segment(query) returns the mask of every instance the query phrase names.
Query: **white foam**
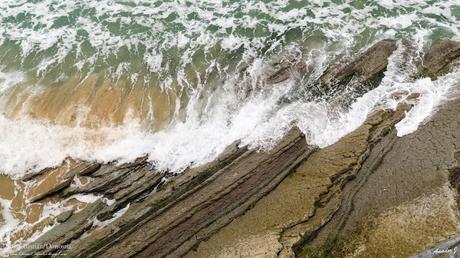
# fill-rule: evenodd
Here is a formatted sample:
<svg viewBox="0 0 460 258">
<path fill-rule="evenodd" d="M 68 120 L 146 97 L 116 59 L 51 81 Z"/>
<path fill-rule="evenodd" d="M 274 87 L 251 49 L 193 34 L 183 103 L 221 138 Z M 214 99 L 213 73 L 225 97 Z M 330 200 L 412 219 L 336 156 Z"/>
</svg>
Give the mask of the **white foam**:
<svg viewBox="0 0 460 258">
<path fill-rule="evenodd" d="M 427 78 L 411 80 L 415 67 L 402 54 L 402 46 L 392 56 L 381 85 L 353 101 L 347 110 L 322 100 L 301 99 L 285 104 L 280 101 L 299 88 L 291 81 L 284 82 L 267 89 L 257 91 L 257 85 L 250 86 L 255 93 L 243 99 L 239 91 L 245 87 L 226 63 L 212 57 L 216 46 L 221 46 L 224 52 L 218 58 L 231 54 L 237 49 L 243 48 L 241 66 L 249 63 L 246 80 L 257 82 L 264 74 L 270 54 L 278 54 L 277 49 L 287 49 L 285 33 L 292 29 L 300 29 L 302 39 L 298 42 L 308 53 L 309 81 L 317 79 L 326 67 L 342 56 L 349 59 L 361 47 L 379 39 L 406 37 L 416 44 L 419 56 L 435 28 L 460 36 L 460 23 L 450 8 L 458 5 L 457 0 L 449 0 L 436 3 L 417 0 L 384 0 L 358 9 L 349 3 L 313 0 L 309 2 L 308 8 L 285 10 L 287 3 L 283 0 L 225 3 L 214 0 L 203 0 L 190 3 L 183 1 L 171 1 L 156 5 L 152 1 L 135 0 L 133 5 L 110 1 L 70 0 L 56 3 L 52 0 L 30 2 L 13 0 L 4 0 L 0 8 L 0 17 L 15 17 L 24 13 L 29 13 L 31 28 L 19 23 L 0 23 L 0 44 L 8 40 L 17 44 L 20 48 L 17 67 L 23 67 L 23 61 L 39 53 L 52 53 L 40 60 L 36 70 L 37 75 L 44 75 L 76 52 L 76 62 L 70 65 L 81 71 L 88 67 L 90 74 L 96 65 L 126 48 L 133 54 L 145 47 L 145 53 L 141 60 L 150 72 L 160 74 L 162 89 L 171 88 L 176 82 L 190 93 L 190 101 L 186 107 L 175 107 L 185 109 L 185 119 L 174 118 L 170 126 L 155 133 L 141 126 L 139 121 L 134 118 L 119 126 L 110 126 L 93 129 L 59 125 L 25 116 L 17 119 L 8 118 L 0 112 L 0 171 L 18 178 L 29 170 L 36 170 L 59 165 L 67 157 L 87 160 L 128 162 L 146 154 L 157 169 L 166 170 L 179 173 L 189 166 L 196 166 L 212 160 L 234 141 L 239 140 L 253 148 L 271 148 L 292 125 L 298 125 L 306 135 L 309 143 L 324 147 L 334 143 L 361 125 L 375 109 L 395 108 L 401 102 L 409 102 L 415 106 L 396 127 L 400 137 L 413 132 L 431 116 L 447 97 L 460 74 L 454 72 L 433 81 Z M 25 71 L 0 72 L 0 95 L 27 81 Z M 205 52 L 205 75 L 197 72 L 198 83 L 188 81 L 186 66 L 191 63 L 195 54 Z M 82 9 L 95 12 L 94 17 L 79 16 L 74 24 L 56 26 L 56 20 Z M 19 224 L 6 209 L 10 203 L 0 199 L 7 224 L 0 229 L 0 234 L 13 230 Z M 201 78 L 206 78 L 215 68 L 225 83 L 212 92 Z M 121 62 L 109 68 L 115 78 L 132 71 L 130 62 Z M 45 207 L 45 215 L 56 215 L 64 209 L 58 205 Z M 102 197 L 94 195 L 76 195 L 79 201 L 90 203 Z M 128 34 L 115 34 L 107 27 L 106 23 L 115 23 Z M 130 33 L 133 24 L 149 28 L 148 33 Z M 168 51 L 177 47 L 181 55 L 178 59 L 171 59 Z M 240 31 L 256 28 L 261 35 L 244 35 Z M 172 23 L 182 25 L 173 29 L 163 20 L 174 16 Z M 136 70 L 129 77 L 134 84 L 142 75 Z M 88 56 L 84 53 L 86 43 L 96 50 Z M 412 93 L 420 94 L 418 100 L 405 99 Z M 6 254 L 15 248 L 7 241 Z M 387 9 L 376 16 L 376 7 Z M 89 37 L 76 36 L 83 30 Z M 434 19 L 431 15 L 443 15 L 442 19 Z M 402 95 L 400 99 L 394 99 L 394 94 Z M 126 206 L 114 219 L 126 211 Z M 177 73 L 171 72 L 173 63 Z M 133 13 L 127 18 L 123 13 Z M 241 17 L 234 18 L 238 11 Z M 376 37 L 365 36 L 375 33 Z M 110 204 L 114 200 L 104 200 Z M 187 18 L 196 15 L 197 19 Z"/>
<path fill-rule="evenodd" d="M 87 203 L 93 203 L 97 201 L 98 199 L 102 198 L 102 195 L 86 194 L 76 194 L 69 197 L 69 199 L 73 199 L 73 198 L 80 202 Z M 108 204 L 112 202 L 112 201 L 106 198 L 102 199 Z"/>
<path fill-rule="evenodd" d="M 8 255 L 11 251 L 11 242 L 8 236 L 10 232 L 11 232 L 17 227 L 18 223 L 18 222 L 13 216 L 11 213 L 10 209 L 12 201 L 5 200 L 0 198 L 0 206 L 2 209 L 1 213 L 4 221 L 5 222 L 0 225 L 0 238 L 5 245 L 6 243 L 6 247 L 0 249 L 0 255 Z"/>
<path fill-rule="evenodd" d="M 6 257 L 15 252 L 18 251 L 25 246 L 39 238 L 42 235 L 51 229 L 55 225 L 47 226 L 40 231 L 35 232 L 32 236 L 28 237 L 29 238 L 19 240 L 13 243 L 12 239 L 15 233 L 19 232 L 23 230 L 30 230 L 36 224 L 30 224 L 19 220 L 14 217 L 10 208 L 13 201 L 5 200 L 0 198 L 0 203 L 3 209 L 2 211 L 2 215 L 5 222 L 4 224 L 0 225 L 0 240 L 5 246 L 0 247 L 0 255 Z M 63 212 L 71 209 L 71 207 L 64 207 L 64 201 L 59 203 L 51 203 L 45 205 L 39 219 L 36 223 L 41 223 L 39 222 L 50 217 L 55 217 Z"/>
<path fill-rule="evenodd" d="M 307 136 L 309 143 L 324 147 L 333 143 L 362 124 L 370 113 L 377 108 L 395 108 L 400 101 L 405 101 L 404 96 L 398 102 L 392 97 L 395 93 L 420 94 L 420 101 L 416 103 L 414 109 L 408 113 L 406 118 L 397 125 L 398 135 L 404 135 L 414 131 L 433 111 L 442 101 L 444 94 L 454 82 L 455 73 L 432 82 L 426 78 L 411 82 L 410 77 L 415 68 L 402 54 L 404 50 L 401 46 L 390 59 L 389 66 L 381 85 L 356 99 L 347 110 L 342 110 L 334 104 L 319 100 L 306 102 L 298 101 L 279 106 L 279 102 L 295 85 L 292 81 L 288 81 L 248 98 L 242 103 L 231 80 L 227 81 L 224 87 L 213 93 L 205 103 L 201 103 L 199 98 L 192 99 L 188 107 L 188 116 L 186 121 L 177 120 L 168 128 L 155 133 L 143 129 L 138 120 L 131 120 L 120 126 L 93 129 L 55 125 L 25 117 L 17 120 L 12 120 L 0 115 L 0 159 L 4 161 L 0 165 L 0 170 L 14 176 L 19 176 L 31 169 L 36 170 L 58 165 L 67 157 L 87 160 L 128 162 L 146 154 L 157 169 L 179 172 L 189 166 L 196 166 L 212 160 L 230 144 L 238 139 L 254 148 L 269 148 L 294 124 L 298 125 Z M 255 60 L 247 70 L 254 79 L 261 75 L 265 65 L 263 60 Z M 423 42 L 423 33 L 417 36 L 420 50 Z M 316 74 L 320 74 L 322 67 L 317 67 Z M 205 116 L 196 110 L 205 110 Z"/>
<path fill-rule="evenodd" d="M 0 20 L 0 43 L 9 40 L 17 43 L 21 48 L 21 62 L 32 55 L 56 48 L 56 52 L 45 56 L 36 69 L 39 74 L 45 74 L 49 69 L 65 62 L 66 58 L 76 53 L 77 57 L 76 63 L 81 70 L 84 66 L 91 70 L 98 58 L 104 60 L 111 55 L 116 55 L 121 49 L 126 48 L 132 53 L 136 53 L 140 48 L 145 48 L 145 65 L 151 67 L 154 72 L 168 72 L 170 62 L 178 60 L 164 60 L 166 65 L 161 67 L 161 56 L 166 51 L 175 47 L 189 51 L 193 54 L 203 50 L 207 51 L 219 44 L 230 51 L 243 44 L 245 51 L 256 53 L 269 41 L 271 36 L 267 35 L 255 37 L 228 32 L 259 26 L 260 31 L 270 31 L 279 35 L 293 28 L 299 28 L 308 36 L 312 29 L 317 30 L 327 37 L 329 41 L 340 42 L 347 47 L 352 46 L 356 35 L 367 29 L 383 32 L 396 29 L 405 36 L 409 36 L 421 27 L 431 28 L 442 28 L 449 31 L 454 35 L 460 35 L 460 24 L 451 9 L 459 3 L 455 0 L 449 0 L 433 3 L 427 0 L 406 0 L 402 1 L 386 0 L 371 2 L 367 6 L 358 8 L 350 3 L 336 3 L 332 1 L 310 1 L 299 8 L 286 8 L 286 0 L 274 0 L 266 3 L 254 0 L 224 4 L 218 1 L 202 0 L 189 3 L 182 1 L 165 1 L 159 5 L 150 1 L 130 1 L 130 6 L 124 2 L 80 0 L 57 1 L 49 0 L 34 2 L 19 2 L 15 0 L 4 0 L 0 8 L 0 17 L 5 17 L 5 21 Z M 96 50 L 90 56 L 83 54 L 85 46 L 88 42 Z M 106 24 L 115 24 L 124 30 L 126 34 L 115 33 Z M 148 32 L 132 33 L 137 25 L 149 28 Z M 24 14 L 28 15 L 28 25 L 15 18 Z M 443 15 L 440 20 L 422 14 Z M 185 29 L 171 28 L 168 24 L 176 24 Z M 69 24 L 64 24 L 57 21 L 69 18 Z M 169 17 L 175 17 L 172 21 L 164 22 Z M 216 31 L 210 31 L 209 26 L 214 26 Z M 137 70 L 128 67 L 131 73 Z M 254 16 L 254 12 L 264 14 Z M 89 36 L 81 36 L 83 31 Z M 383 7 L 388 10 L 376 10 Z M 70 12 L 76 16 L 69 17 Z M 190 16 L 198 16 L 191 20 Z"/>
<path fill-rule="evenodd" d="M 25 77 L 23 73 L 19 72 L 2 72 L 0 66 L 0 97 L 3 92 L 5 92 L 14 87 L 25 80 Z"/>
<path fill-rule="evenodd" d="M 411 110 L 407 112 L 405 118 L 395 125 L 397 131 L 397 135 L 401 137 L 402 136 L 415 132 L 419 126 L 428 120 L 435 112 L 437 107 L 439 107 L 448 97 L 449 90 L 453 88 L 459 81 L 460 72 L 457 71 L 442 77 L 433 82 L 428 78 L 421 79 L 414 82 L 411 88 L 412 93 L 420 94 L 420 96 Z"/>
</svg>

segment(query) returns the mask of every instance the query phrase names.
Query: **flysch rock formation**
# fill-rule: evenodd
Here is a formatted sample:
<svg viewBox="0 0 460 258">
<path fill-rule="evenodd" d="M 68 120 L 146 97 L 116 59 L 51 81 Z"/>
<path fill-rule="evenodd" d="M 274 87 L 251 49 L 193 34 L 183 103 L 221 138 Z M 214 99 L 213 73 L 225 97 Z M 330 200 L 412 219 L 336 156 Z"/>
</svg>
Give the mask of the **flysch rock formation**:
<svg viewBox="0 0 460 258">
<path fill-rule="evenodd" d="M 395 126 L 412 106 L 408 104 L 401 105 L 395 110 L 379 110 L 369 116 L 364 124 L 332 145 L 321 149 L 309 145 L 300 130 L 294 127 L 269 151 L 251 150 L 237 142 L 228 147 L 217 159 L 203 166 L 189 169 L 178 175 L 159 172 L 142 157 L 130 164 L 100 164 L 77 161 L 68 162 L 66 169 L 50 169 L 23 179 L 29 188 L 26 198 L 30 204 L 68 198 L 81 194 L 93 194 L 100 197 L 97 201 L 69 209 L 46 222 L 53 227 L 33 242 L 15 254 L 20 257 L 31 257 L 39 255 L 64 255 L 68 257 L 349 257 L 405 257 L 411 255 L 422 257 L 436 257 L 438 248 L 454 250 L 460 230 L 458 207 L 460 148 L 460 101 L 454 99 L 445 105 L 425 124 L 414 133 L 403 137 L 397 137 Z M 328 70 L 321 80 L 329 88 L 338 86 L 345 80 L 369 81 L 385 72 L 389 56 L 397 49 L 395 41 L 385 40 L 368 49 L 348 65 L 336 66 Z M 434 44 L 421 62 L 420 72 L 433 77 L 446 70 L 455 62 L 460 43 L 444 39 Z M 46 248 L 67 245 L 71 248 Z"/>
</svg>

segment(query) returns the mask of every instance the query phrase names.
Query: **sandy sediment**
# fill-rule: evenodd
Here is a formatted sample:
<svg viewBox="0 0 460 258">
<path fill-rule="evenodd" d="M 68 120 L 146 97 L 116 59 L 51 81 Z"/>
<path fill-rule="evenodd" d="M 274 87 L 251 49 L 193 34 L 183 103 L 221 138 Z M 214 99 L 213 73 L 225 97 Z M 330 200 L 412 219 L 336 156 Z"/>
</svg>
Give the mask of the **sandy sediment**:
<svg viewBox="0 0 460 258">
<path fill-rule="evenodd" d="M 0 176 L 0 183 L 8 187 L 0 189 L 0 197 L 17 203 L 18 210 L 37 209 L 21 219 L 35 222 L 32 233 L 53 225 L 51 229 L 30 243 L 28 247 L 15 252 L 19 256 L 32 256 L 42 253 L 50 255 L 62 254 L 71 257 L 128 257 L 328 257 L 403 257 L 415 254 L 436 245 L 453 247 L 452 242 L 441 242 L 449 237 L 459 233 L 458 196 L 459 179 L 460 100 L 453 99 L 442 106 L 432 118 L 414 133 L 397 138 L 395 126 L 412 106 L 403 103 L 395 110 L 382 110 L 372 113 L 361 126 L 332 145 L 321 149 L 309 145 L 301 131 L 294 127 L 270 151 L 254 151 L 236 142 L 228 147 L 216 160 L 178 175 L 158 171 L 142 157 L 131 163 L 122 165 L 113 163 L 103 164 L 69 160 L 61 166 L 16 180 Z M 319 83 L 325 91 L 351 81 L 373 84 L 379 83 L 390 56 L 396 48 L 396 41 L 385 40 L 364 51 L 352 63 L 328 69 Z M 457 58 L 457 43 L 444 40 L 434 44 L 423 61 L 419 72 L 435 76 L 449 69 L 449 65 Z M 45 219 L 39 209 L 64 200 L 70 203 L 62 212 Z M 71 201 L 73 196 L 96 195 L 96 201 L 85 203 Z M 285 68 L 280 71 L 301 71 L 303 67 Z M 46 244 L 70 247 L 53 249 L 45 248 Z M 446 53 L 441 61 L 433 57 Z M 285 75 L 277 74 L 275 80 L 283 79 Z M 434 68 L 426 72 L 426 67 Z"/>
</svg>

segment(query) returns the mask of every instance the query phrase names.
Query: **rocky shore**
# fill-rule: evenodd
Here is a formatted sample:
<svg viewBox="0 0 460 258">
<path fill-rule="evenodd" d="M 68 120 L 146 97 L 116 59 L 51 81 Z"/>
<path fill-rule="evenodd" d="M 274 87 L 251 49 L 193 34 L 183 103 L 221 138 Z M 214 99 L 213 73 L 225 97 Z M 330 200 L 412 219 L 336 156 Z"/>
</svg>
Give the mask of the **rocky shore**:
<svg viewBox="0 0 460 258">
<path fill-rule="evenodd" d="M 156 171 L 144 156 L 132 163 L 123 165 L 94 163 L 68 160 L 62 166 L 45 170 L 16 180 L 1 177 L 0 197 L 10 200 L 12 209 L 34 225 L 10 238 L 11 243 L 0 243 L 4 247 L 31 236 L 44 229 L 50 229 L 13 255 L 20 257 L 31 257 L 41 255 L 63 255 L 70 257 L 335 257 L 436 257 L 438 250 L 451 254 L 459 244 L 460 224 L 458 192 L 460 188 L 460 104 L 454 90 L 450 94 L 451 100 L 441 106 L 433 117 L 411 134 L 398 138 L 395 125 L 403 119 L 419 96 L 413 95 L 407 96 L 407 101 L 393 110 L 382 110 L 372 113 L 361 126 L 332 145 L 324 148 L 309 145 L 301 131 L 294 126 L 270 151 L 253 150 L 236 142 L 230 146 L 215 160 L 205 165 L 189 169 L 178 175 Z M 399 48 L 396 41 L 384 40 L 365 50 L 351 62 L 330 67 L 318 81 L 319 91 L 340 94 L 342 86 L 351 82 L 368 85 L 369 89 L 379 84 L 388 65 L 388 58 Z M 418 63 L 418 73 L 412 77 L 428 76 L 434 79 L 453 68 L 460 55 L 460 43 L 445 39 L 434 43 Z M 294 61 L 292 67 L 280 62 L 279 69 L 268 76 L 270 83 L 278 83 L 305 69 Z M 63 203 L 62 213 L 39 220 L 44 207 Z M 82 196 L 95 196 L 94 201 L 85 201 Z M 410 56 L 413 50 L 407 42 L 406 51 Z"/>
</svg>

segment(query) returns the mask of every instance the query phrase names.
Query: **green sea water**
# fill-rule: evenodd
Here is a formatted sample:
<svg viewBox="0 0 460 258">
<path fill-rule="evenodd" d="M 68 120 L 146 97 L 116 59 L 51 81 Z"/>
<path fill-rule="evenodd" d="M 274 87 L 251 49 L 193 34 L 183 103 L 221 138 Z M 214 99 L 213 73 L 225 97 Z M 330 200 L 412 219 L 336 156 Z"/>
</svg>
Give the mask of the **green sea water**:
<svg viewBox="0 0 460 258">
<path fill-rule="evenodd" d="M 60 83 L 76 73 L 84 77 L 91 73 L 100 73 L 109 78 L 134 81 L 140 80 L 164 87 L 170 86 L 173 82 L 182 86 L 195 88 L 214 77 L 225 77 L 258 58 L 267 59 L 291 45 L 299 46 L 306 53 L 316 49 L 326 52 L 330 62 L 340 56 L 351 54 L 379 38 L 425 38 L 434 39 L 446 36 L 459 36 L 460 4 L 456 1 L 396 0 L 372 1 L 366 0 L 342 1 L 290 1 L 286 0 L 244 1 L 221 1 L 211 0 L 189 1 L 145 1 L 141 0 L 127 1 L 99 0 L 95 1 L 29 0 L 3 0 L 0 6 L 0 66 L 3 72 L 18 71 L 25 72 L 30 79 L 41 81 L 46 84 Z"/>
<path fill-rule="evenodd" d="M 308 142 L 323 147 L 333 143 L 359 126 L 377 108 L 393 108 L 398 104 L 391 95 L 416 93 L 422 96 L 419 106 L 400 127 L 401 135 L 415 130 L 442 100 L 455 75 L 434 81 L 428 78 L 413 79 L 410 65 L 413 60 L 401 55 L 403 39 L 411 43 L 420 57 L 433 41 L 443 37 L 460 40 L 460 3 L 456 0 L 300 0 L 196 0 L 0 0 L 0 172 L 16 175 L 60 164 L 67 157 L 88 160 L 127 162 L 143 155 L 149 155 L 149 159 L 158 169 L 176 172 L 210 161 L 236 139 L 253 148 L 270 148 L 291 126 L 296 125 L 306 134 Z M 381 84 L 347 95 L 346 105 L 333 98 L 312 94 L 317 79 L 331 64 L 348 62 L 361 51 L 382 39 L 395 39 L 400 49 L 392 56 Z M 260 82 L 274 60 L 287 54 L 298 52 L 307 69 L 300 80 L 291 80 L 266 88 L 260 87 Z M 142 108 L 140 116 L 113 124 L 98 122 L 116 115 L 125 100 Z M 78 122 L 92 112 L 97 115 L 90 117 L 92 125 L 89 129 Z M 61 122 L 58 116 L 62 108 L 69 115 L 69 123 Z M 83 92 L 79 89 L 87 80 L 95 85 Z M 163 124 L 154 128 L 146 127 L 144 121 L 155 124 L 160 119 Z M 127 87 L 122 91 L 117 91 L 116 87 Z M 47 152 L 40 151 L 47 146 Z"/>
<path fill-rule="evenodd" d="M 460 41 L 460 0 L 167 0 L 0 0 L 0 173 L 19 179 L 27 173 L 60 166 L 68 159 L 78 160 L 125 163 L 146 156 L 150 169 L 174 173 L 186 173 L 187 168 L 199 166 L 214 160 L 230 145 L 236 142 L 255 151 L 272 149 L 294 125 L 303 132 L 307 143 L 324 149 L 364 124 L 368 116 L 378 110 L 393 110 L 403 103 L 413 106 L 395 126 L 397 137 L 403 137 L 414 132 L 429 119 L 444 102 L 460 89 L 460 67 L 454 65 L 452 70 L 435 79 L 417 74 L 417 64 L 435 40 L 445 37 Z M 370 83 L 362 83 L 352 80 L 336 85 L 328 92 L 318 87 L 318 79 L 329 66 L 347 64 L 370 46 L 383 39 L 395 40 L 397 48 L 389 58 L 387 67 L 381 78 Z M 23 241 L 12 241 L 24 226 L 6 211 L 10 201 L 3 203 L 5 224 L 0 223 L 0 256 L 8 257 L 40 235 L 36 234 Z M 292 62 L 305 67 L 299 74 L 290 71 L 288 79 L 273 83 L 266 79 L 279 60 Z M 44 217 L 52 210 L 58 215 L 61 209 L 54 205 L 44 208 Z M 100 198 L 96 196 L 81 196 L 81 198 Z"/>
</svg>

